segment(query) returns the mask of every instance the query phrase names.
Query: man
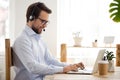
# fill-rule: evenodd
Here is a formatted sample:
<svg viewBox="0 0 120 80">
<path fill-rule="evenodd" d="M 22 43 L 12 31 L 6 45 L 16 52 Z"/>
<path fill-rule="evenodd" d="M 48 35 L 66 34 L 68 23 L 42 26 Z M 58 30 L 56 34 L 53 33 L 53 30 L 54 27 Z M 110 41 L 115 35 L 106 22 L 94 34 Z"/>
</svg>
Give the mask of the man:
<svg viewBox="0 0 120 80">
<path fill-rule="evenodd" d="M 41 34 L 44 29 L 47 25 L 49 15 L 51 12 L 51 10 L 44 5 L 44 3 L 37 2 L 30 5 L 27 10 L 26 16 L 27 20 L 27 24 L 26 24 L 25 28 L 22 33 L 16 40 L 13 46 L 14 54 L 14 63 L 16 74 L 15 80 L 43 80 L 44 76 L 49 74 L 60 73 L 65 73 L 72 70 L 77 70 L 79 68 L 83 69 L 84 67 L 85 66 L 81 63 L 70 65 L 63 63 L 59 62 L 54 58 L 51 55 L 51 54 L 43 40 L 41 38 Z"/>
</svg>

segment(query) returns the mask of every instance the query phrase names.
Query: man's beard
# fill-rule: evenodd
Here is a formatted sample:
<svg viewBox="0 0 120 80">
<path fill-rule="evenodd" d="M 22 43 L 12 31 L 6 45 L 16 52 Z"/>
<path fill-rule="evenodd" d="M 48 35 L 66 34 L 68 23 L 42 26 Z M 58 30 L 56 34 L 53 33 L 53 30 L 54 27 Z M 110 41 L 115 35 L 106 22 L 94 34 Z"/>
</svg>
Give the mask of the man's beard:
<svg viewBox="0 0 120 80">
<path fill-rule="evenodd" d="M 33 25 L 32 28 L 32 29 L 35 33 L 40 34 L 40 33 L 37 28 L 36 29 Z"/>
</svg>

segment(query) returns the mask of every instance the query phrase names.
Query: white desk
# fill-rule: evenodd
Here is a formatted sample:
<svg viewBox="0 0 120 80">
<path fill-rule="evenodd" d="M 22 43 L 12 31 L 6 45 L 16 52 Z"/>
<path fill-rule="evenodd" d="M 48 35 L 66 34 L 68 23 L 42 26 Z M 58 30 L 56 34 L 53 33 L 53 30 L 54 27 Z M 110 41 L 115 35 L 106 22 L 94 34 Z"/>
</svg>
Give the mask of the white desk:
<svg viewBox="0 0 120 80">
<path fill-rule="evenodd" d="M 72 74 L 58 74 L 50 75 L 46 76 L 44 80 L 120 80 L 120 67 L 116 67 L 115 70 L 115 72 L 111 72 L 107 74 L 109 75 L 105 76 L 99 76 L 98 73 L 97 73 L 93 75 L 86 75 Z"/>
</svg>

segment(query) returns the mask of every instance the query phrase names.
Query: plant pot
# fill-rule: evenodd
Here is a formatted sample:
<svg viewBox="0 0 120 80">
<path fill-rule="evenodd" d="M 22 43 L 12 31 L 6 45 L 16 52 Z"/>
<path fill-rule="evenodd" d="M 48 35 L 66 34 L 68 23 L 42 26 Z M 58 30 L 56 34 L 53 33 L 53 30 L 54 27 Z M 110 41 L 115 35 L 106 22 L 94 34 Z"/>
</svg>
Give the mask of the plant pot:
<svg viewBox="0 0 120 80">
<path fill-rule="evenodd" d="M 108 70 L 109 72 L 113 72 L 115 68 L 114 65 L 114 60 L 109 60 L 111 61 L 107 61 L 109 62 L 108 66 Z"/>
<path fill-rule="evenodd" d="M 81 47 L 81 45 L 82 37 L 75 37 L 73 38 L 74 40 L 74 46 L 77 47 Z"/>
</svg>

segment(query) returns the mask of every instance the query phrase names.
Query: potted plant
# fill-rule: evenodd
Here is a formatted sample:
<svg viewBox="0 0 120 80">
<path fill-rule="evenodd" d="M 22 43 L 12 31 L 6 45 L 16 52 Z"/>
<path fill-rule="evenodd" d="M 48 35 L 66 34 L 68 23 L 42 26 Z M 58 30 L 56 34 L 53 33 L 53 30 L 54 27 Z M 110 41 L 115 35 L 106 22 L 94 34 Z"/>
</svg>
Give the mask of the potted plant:
<svg viewBox="0 0 120 80">
<path fill-rule="evenodd" d="M 119 21 L 120 23 L 120 0 L 114 0 L 110 3 L 109 7 L 110 7 L 109 11 L 110 15 L 110 17 L 113 21 L 118 23 Z M 117 52 L 116 55 L 117 59 L 116 57 L 116 66 L 120 66 L 120 53 Z M 115 44 L 118 45 L 120 44 Z"/>
<path fill-rule="evenodd" d="M 113 58 L 115 58 L 115 57 L 112 51 L 105 51 L 106 55 L 105 54 L 105 59 L 108 60 L 109 64 L 108 67 L 108 71 L 114 71 L 114 62 Z"/>
<path fill-rule="evenodd" d="M 73 33 L 74 45 L 76 47 L 81 47 L 82 36 L 81 38 L 80 36 L 80 32 L 75 32 Z"/>
</svg>

